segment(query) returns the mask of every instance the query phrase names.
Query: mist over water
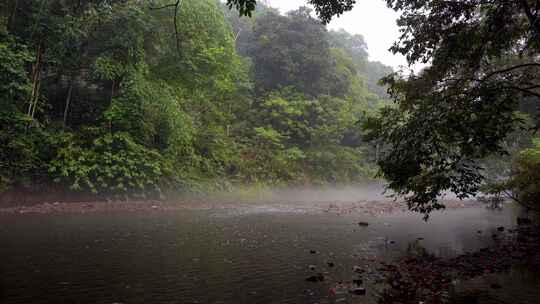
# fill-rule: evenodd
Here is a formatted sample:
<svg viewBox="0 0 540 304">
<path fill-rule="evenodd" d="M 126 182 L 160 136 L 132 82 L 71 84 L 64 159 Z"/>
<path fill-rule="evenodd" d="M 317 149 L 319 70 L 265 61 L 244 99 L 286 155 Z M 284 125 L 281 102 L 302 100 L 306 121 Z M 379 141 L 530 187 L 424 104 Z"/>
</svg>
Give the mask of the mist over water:
<svg viewBox="0 0 540 304">
<path fill-rule="evenodd" d="M 513 208 L 496 213 L 483 208 L 463 208 L 437 213 L 426 223 L 415 214 L 399 212 L 374 216 L 360 212 L 347 213 L 295 212 L 297 205 L 309 205 L 326 200 L 341 201 L 384 198 L 376 186 L 273 190 L 264 194 L 264 200 L 290 201 L 291 208 L 267 208 L 255 203 L 228 209 L 187 209 L 177 212 L 120 212 L 62 215 L 0 215 L 0 242 L 7 245 L 0 250 L 0 257 L 4 262 L 0 267 L 0 303 L 223 303 L 227 304 L 280 303 L 376 303 L 376 283 L 367 275 L 365 282 L 369 294 L 360 299 L 331 296 L 328 291 L 336 282 L 351 280 L 354 276 L 353 267 L 359 264 L 371 270 L 378 266 L 362 258 L 374 258 L 391 261 L 423 248 L 439 256 L 450 257 L 472 250 L 478 250 L 494 242 L 490 236 L 502 225 L 508 227 L 513 223 Z M 326 281 L 318 283 L 306 282 L 305 278 L 313 274 L 310 265 L 315 265 L 316 272 L 325 272 Z M 515 296 L 537 297 L 536 289 L 504 289 Z M 359 227 L 358 221 L 369 221 L 369 227 Z M 327 265 L 328 261 L 336 264 L 331 269 Z M 538 281 L 524 280 L 533 284 Z"/>
<path fill-rule="evenodd" d="M 182 195 L 178 199 L 222 201 L 231 201 L 261 203 L 270 203 L 274 202 L 291 203 L 297 202 L 300 203 L 346 202 L 369 201 L 392 201 L 391 192 L 385 189 L 383 183 L 367 183 L 363 184 L 328 186 L 288 187 L 263 188 L 261 189 L 253 188 L 237 188 L 226 191 L 212 191 L 186 195 Z"/>
</svg>

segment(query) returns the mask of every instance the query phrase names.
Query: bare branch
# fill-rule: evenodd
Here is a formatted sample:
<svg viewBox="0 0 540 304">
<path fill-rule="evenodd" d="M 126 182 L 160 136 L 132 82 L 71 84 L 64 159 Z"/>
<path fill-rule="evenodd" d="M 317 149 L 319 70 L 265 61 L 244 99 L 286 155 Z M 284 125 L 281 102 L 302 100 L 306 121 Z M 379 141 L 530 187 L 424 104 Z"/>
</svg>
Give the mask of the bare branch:
<svg viewBox="0 0 540 304">
<path fill-rule="evenodd" d="M 504 69 L 500 70 L 497 70 L 490 73 L 483 77 L 481 81 L 483 81 L 495 75 L 510 72 L 517 69 L 529 67 L 540 67 L 540 63 L 536 63 L 532 62 L 534 63 L 529 63 L 521 64 Z"/>
<path fill-rule="evenodd" d="M 176 7 L 178 2 L 178 1 L 175 3 L 168 4 L 160 7 L 154 7 L 150 6 L 149 9 L 154 10 L 158 10 L 171 7 Z"/>
<path fill-rule="evenodd" d="M 152 10 L 157 10 L 174 7 L 174 19 L 173 19 L 175 35 L 177 53 L 180 57 L 180 44 L 178 28 L 178 13 L 182 4 L 182 0 L 176 0 L 176 2 L 158 7 L 154 7 L 150 6 L 151 11 Z"/>
<path fill-rule="evenodd" d="M 522 93 L 540 98 L 540 93 L 535 92 L 530 90 L 531 89 L 526 88 L 522 88 L 515 86 L 507 86 L 503 87 L 505 88 L 522 92 Z"/>
<path fill-rule="evenodd" d="M 177 52 L 180 58 L 180 43 L 178 29 L 177 21 L 178 13 L 179 10 L 181 5 L 181 0 L 177 0 L 175 9 L 174 20 L 174 24 L 175 36 Z"/>
</svg>

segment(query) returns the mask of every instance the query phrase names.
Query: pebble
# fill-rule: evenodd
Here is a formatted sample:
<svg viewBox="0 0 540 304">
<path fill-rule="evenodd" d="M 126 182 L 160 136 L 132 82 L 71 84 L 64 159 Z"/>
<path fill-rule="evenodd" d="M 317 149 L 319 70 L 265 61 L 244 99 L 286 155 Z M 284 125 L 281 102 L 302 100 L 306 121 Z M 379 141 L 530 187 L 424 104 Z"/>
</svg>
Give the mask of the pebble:
<svg viewBox="0 0 540 304">
<path fill-rule="evenodd" d="M 502 288 L 502 286 L 496 283 L 494 283 L 489 286 L 493 289 L 497 289 L 495 290 L 500 289 Z"/>
<path fill-rule="evenodd" d="M 350 294 L 351 293 L 355 295 L 366 295 L 366 289 L 362 287 L 357 287 L 355 288 L 350 290 Z"/>
<path fill-rule="evenodd" d="M 311 282 L 320 282 L 324 281 L 324 277 L 320 272 L 319 274 L 312 276 L 309 277 L 305 279 L 306 281 Z"/>
</svg>

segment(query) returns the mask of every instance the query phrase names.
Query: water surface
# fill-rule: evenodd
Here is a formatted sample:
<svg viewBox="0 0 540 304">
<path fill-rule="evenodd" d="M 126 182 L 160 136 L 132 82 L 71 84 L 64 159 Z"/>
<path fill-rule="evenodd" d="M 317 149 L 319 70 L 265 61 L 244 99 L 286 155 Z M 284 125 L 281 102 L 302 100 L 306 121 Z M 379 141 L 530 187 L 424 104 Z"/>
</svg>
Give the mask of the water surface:
<svg viewBox="0 0 540 304">
<path fill-rule="evenodd" d="M 509 226 L 513 224 L 514 211 L 510 208 L 500 211 L 491 211 L 481 207 L 451 210 L 433 215 L 429 222 L 422 221 L 420 215 L 401 212 L 377 217 L 355 214 L 343 215 L 286 208 L 281 205 L 262 205 L 235 209 L 132 213 L 127 212 L 109 213 L 49 215 L 0 215 L 0 303 L 224 303 L 228 304 L 257 303 L 364 303 L 376 301 L 375 288 L 367 281 L 368 293 L 365 297 L 354 297 L 347 295 L 332 296 L 328 290 L 337 282 L 350 280 L 355 277 L 352 269 L 355 264 L 370 270 L 368 259 L 390 261 L 420 247 L 440 256 L 448 257 L 482 248 L 493 242 L 490 236 L 498 226 Z M 326 279 L 323 283 L 306 282 L 305 278 L 317 272 L 325 273 Z M 516 288 L 504 290 L 510 299 L 516 299 Z M 527 292 L 522 303 L 540 295 Z M 368 227 L 358 227 L 359 220 L 371 223 Z M 534 279 L 526 277 L 523 281 L 535 285 Z M 311 271 L 310 265 L 316 266 L 316 271 Z M 334 263 L 335 267 L 329 267 L 328 262 Z"/>
</svg>

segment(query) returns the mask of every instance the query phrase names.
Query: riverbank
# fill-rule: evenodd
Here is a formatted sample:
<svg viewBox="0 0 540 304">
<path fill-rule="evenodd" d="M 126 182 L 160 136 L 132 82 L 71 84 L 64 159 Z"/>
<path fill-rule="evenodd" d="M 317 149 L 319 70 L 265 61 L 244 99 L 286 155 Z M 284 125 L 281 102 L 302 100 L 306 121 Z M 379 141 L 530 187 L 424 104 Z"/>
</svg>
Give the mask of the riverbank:
<svg viewBox="0 0 540 304">
<path fill-rule="evenodd" d="M 540 226 L 526 224 L 513 227 L 498 227 L 496 232 L 490 236 L 494 241 L 492 245 L 473 252 L 467 252 L 451 259 L 445 259 L 432 255 L 419 245 L 416 250 L 411 250 L 407 256 L 393 263 L 381 263 L 380 270 L 386 278 L 386 288 L 381 292 L 379 303 L 445 303 L 449 297 L 453 303 L 480 303 L 480 298 L 486 295 L 486 291 L 468 290 L 472 280 L 478 280 L 485 281 L 481 288 L 505 291 L 507 287 L 499 277 L 501 274 L 510 273 L 512 269 L 522 267 L 535 276 L 540 276 Z"/>
<path fill-rule="evenodd" d="M 405 202 L 384 199 L 378 200 L 350 200 L 328 201 L 280 201 L 262 200 L 251 202 L 247 201 L 204 199 L 195 199 L 193 200 L 169 201 L 106 201 L 84 202 L 45 202 L 28 206 L 24 205 L 0 208 L 0 214 L 51 214 L 74 213 L 82 214 L 87 213 L 122 212 L 165 212 L 170 211 L 193 210 L 237 209 L 257 207 L 270 209 L 274 211 L 316 213 L 327 213 L 339 215 L 355 214 L 378 215 L 408 211 Z M 447 209 L 457 209 L 478 207 L 484 205 L 476 200 L 444 200 Z"/>
</svg>

